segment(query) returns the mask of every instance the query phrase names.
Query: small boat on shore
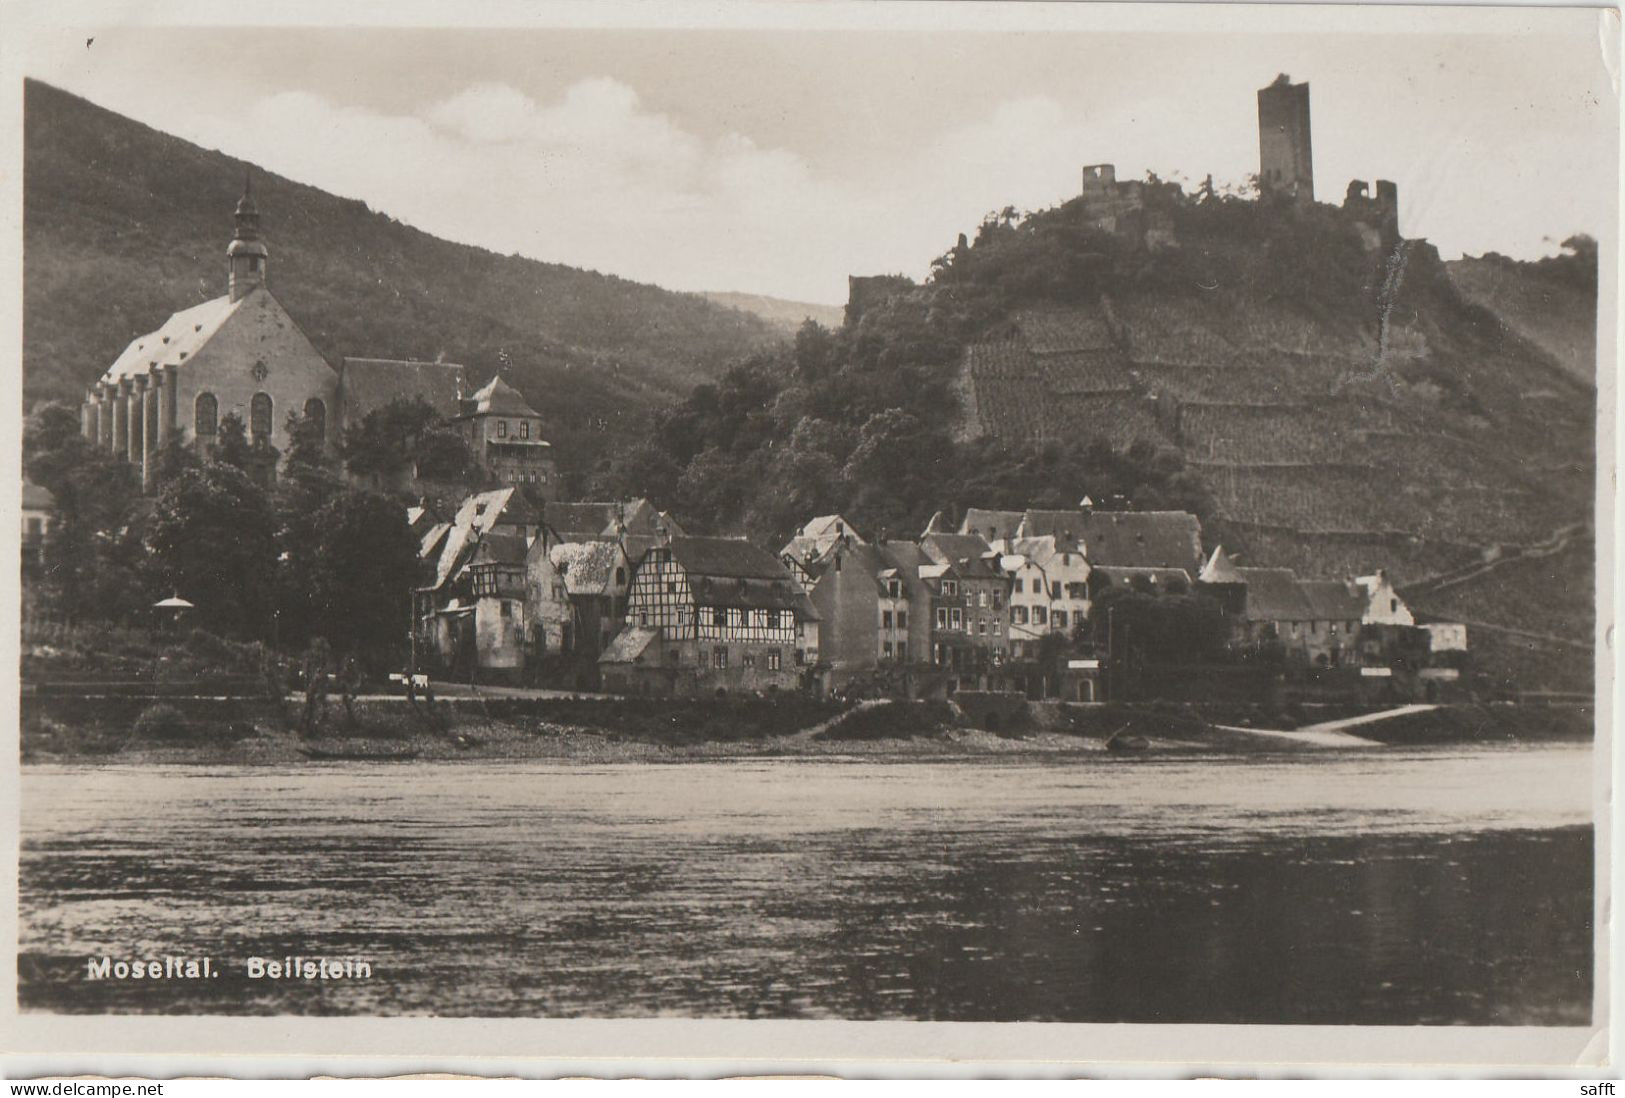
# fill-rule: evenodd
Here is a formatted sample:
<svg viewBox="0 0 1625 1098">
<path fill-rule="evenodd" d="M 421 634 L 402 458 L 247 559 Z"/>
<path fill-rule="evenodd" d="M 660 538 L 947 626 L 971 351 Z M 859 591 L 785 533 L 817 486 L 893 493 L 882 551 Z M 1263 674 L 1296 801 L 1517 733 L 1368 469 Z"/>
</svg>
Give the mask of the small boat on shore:
<svg viewBox="0 0 1625 1098">
<path fill-rule="evenodd" d="M 1147 738 L 1137 735 L 1125 735 L 1128 726 L 1126 725 L 1107 738 L 1104 745 L 1107 751 L 1118 754 L 1129 754 L 1142 753 L 1150 749 L 1150 742 Z"/>
</svg>

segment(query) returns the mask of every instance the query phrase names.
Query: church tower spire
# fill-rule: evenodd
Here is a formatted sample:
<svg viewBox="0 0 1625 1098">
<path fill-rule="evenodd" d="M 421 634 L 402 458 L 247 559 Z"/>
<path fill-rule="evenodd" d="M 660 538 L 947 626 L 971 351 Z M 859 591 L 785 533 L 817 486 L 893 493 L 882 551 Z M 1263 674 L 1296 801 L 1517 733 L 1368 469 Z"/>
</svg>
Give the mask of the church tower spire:
<svg viewBox="0 0 1625 1098">
<path fill-rule="evenodd" d="M 228 247 L 229 283 L 229 294 L 231 301 L 236 302 L 256 288 L 265 284 L 268 264 L 268 249 L 260 238 L 259 213 L 252 194 L 251 177 L 245 169 L 245 184 L 242 196 L 237 204 L 234 215 L 235 227 L 232 241 Z"/>
</svg>

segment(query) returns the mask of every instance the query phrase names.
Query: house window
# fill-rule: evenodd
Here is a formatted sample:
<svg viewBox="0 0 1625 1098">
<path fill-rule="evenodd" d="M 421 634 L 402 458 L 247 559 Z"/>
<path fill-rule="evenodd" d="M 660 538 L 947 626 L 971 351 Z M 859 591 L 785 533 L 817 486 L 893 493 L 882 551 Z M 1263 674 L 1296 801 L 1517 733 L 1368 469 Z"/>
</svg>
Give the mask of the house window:
<svg viewBox="0 0 1625 1098">
<path fill-rule="evenodd" d="M 769 670 L 776 671 L 781 669 L 781 664 L 782 654 L 780 649 L 772 648 L 767 651 L 767 666 Z"/>
<path fill-rule="evenodd" d="M 1339 632 L 1338 622 L 1329 622 L 1329 630 L 1330 634 L 1335 635 Z"/>
<path fill-rule="evenodd" d="M 728 651 L 726 647 L 718 647 L 714 653 L 714 665 L 716 669 L 723 670 L 728 668 Z"/>
<path fill-rule="evenodd" d="M 727 625 L 727 611 L 723 608 L 713 608 L 712 615 L 712 625 L 720 627 Z"/>
<path fill-rule="evenodd" d="M 1028 611 L 1026 606 L 1022 605 L 1013 605 L 1011 609 L 1012 617 L 1015 624 L 1024 625 L 1028 623 Z"/>
<path fill-rule="evenodd" d="M 898 610 L 896 616 L 897 629 L 906 629 L 908 625 L 908 614 L 906 610 Z"/>
<path fill-rule="evenodd" d="M 1024 592 L 1024 579 L 1018 577 L 1014 581 L 1014 592 L 1019 594 Z"/>
<path fill-rule="evenodd" d="M 977 634 L 983 636 L 987 635 L 987 622 L 985 618 L 980 618 L 977 623 Z"/>
<path fill-rule="evenodd" d="M 512 604 L 506 601 L 500 602 L 500 616 L 504 621 L 509 620 L 512 616 Z"/>
<path fill-rule="evenodd" d="M 779 628 L 784 629 L 791 629 L 794 625 L 794 617 L 792 611 L 780 611 L 779 618 Z"/>
<path fill-rule="evenodd" d="M 744 622 L 744 611 L 739 608 L 730 608 L 727 612 L 727 623 L 730 627 L 739 628 L 743 626 Z"/>
<path fill-rule="evenodd" d="M 896 651 L 897 659 L 901 662 L 906 660 L 907 650 L 907 641 L 898 641 L 896 647 Z"/>
<path fill-rule="evenodd" d="M 950 608 L 950 621 L 951 627 L 955 630 L 960 630 L 964 628 L 964 620 L 963 611 L 959 608 Z"/>
<path fill-rule="evenodd" d="M 1052 581 L 1052 597 L 1058 599 L 1063 597 L 1063 589 L 1060 581 Z"/>
<path fill-rule="evenodd" d="M 893 580 L 888 583 L 888 592 L 892 598 L 901 597 L 901 586 L 899 581 Z"/>
<path fill-rule="evenodd" d="M 666 594 L 677 594 L 677 582 L 674 580 L 667 580 L 666 585 Z"/>
<path fill-rule="evenodd" d="M 948 626 L 948 612 L 946 608 L 939 608 L 936 611 L 936 628 L 945 630 Z"/>
<path fill-rule="evenodd" d="M 496 421 L 497 431 L 497 437 L 502 438 L 506 438 L 508 433 L 508 429 L 507 421 L 503 420 Z"/>
<path fill-rule="evenodd" d="M 615 582 L 618 587 L 626 583 L 626 571 L 624 567 L 617 567 L 615 571 Z"/>
<path fill-rule="evenodd" d="M 977 605 L 985 608 L 988 604 L 988 592 L 985 590 L 981 590 L 977 592 Z"/>
<path fill-rule="evenodd" d="M 1033 624 L 1041 625 L 1046 624 L 1047 612 L 1046 608 L 1040 605 L 1036 605 L 1032 607 L 1032 620 Z"/>
<path fill-rule="evenodd" d="M 686 606 L 678 606 L 676 614 L 676 619 L 679 625 L 687 625 L 689 622 L 689 614 L 690 608 Z"/>
<path fill-rule="evenodd" d="M 890 640 L 882 642 L 882 652 L 883 658 L 890 659 L 893 653 L 893 646 Z"/>
<path fill-rule="evenodd" d="M 956 581 L 950 580 L 944 580 L 942 586 L 943 595 L 950 597 L 956 596 L 958 592 L 958 586 Z"/>
<path fill-rule="evenodd" d="M 519 421 L 519 437 L 522 439 L 528 439 L 530 436 L 530 422 L 526 420 Z"/>
<path fill-rule="evenodd" d="M 890 610 L 882 611 L 881 620 L 882 627 L 890 630 L 893 626 L 893 615 Z"/>
<path fill-rule="evenodd" d="M 1002 610 L 1004 605 L 1004 598 L 1002 592 L 995 592 L 992 597 L 992 605 L 995 610 Z"/>
<path fill-rule="evenodd" d="M 1068 622 L 1068 613 L 1063 610 L 1057 610 L 1052 613 L 1051 619 L 1053 626 L 1058 629 L 1066 629 Z"/>
<path fill-rule="evenodd" d="M 206 437 L 211 439 L 218 434 L 218 400 L 212 393 L 204 392 L 198 395 L 195 401 L 195 435 L 200 438 Z"/>
<path fill-rule="evenodd" d="M 755 653 L 747 651 L 742 657 L 741 662 L 744 669 L 753 669 L 755 666 Z"/>
<path fill-rule="evenodd" d="M 639 625 L 642 627 L 647 627 L 649 623 L 649 616 L 647 611 L 640 611 L 638 616 L 639 618 Z"/>
<path fill-rule="evenodd" d="M 1390 611 L 1396 613 L 1397 611 L 1398 602 L 1397 598 L 1392 598 L 1390 601 Z"/>
</svg>

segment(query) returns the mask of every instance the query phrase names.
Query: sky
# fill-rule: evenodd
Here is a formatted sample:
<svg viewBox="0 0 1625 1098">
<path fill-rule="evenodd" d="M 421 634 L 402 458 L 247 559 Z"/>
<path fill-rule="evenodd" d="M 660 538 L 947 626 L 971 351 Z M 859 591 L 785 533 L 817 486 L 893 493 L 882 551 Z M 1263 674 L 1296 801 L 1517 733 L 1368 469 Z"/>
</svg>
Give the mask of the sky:
<svg viewBox="0 0 1625 1098">
<path fill-rule="evenodd" d="M 838 19 L 791 31 L 756 27 L 491 29 L 132 27 L 110 23 L 38 29 L 29 42 L 24 71 L 154 127 L 349 198 L 445 238 L 687 290 L 733 290 L 828 304 L 844 302 L 847 275 L 898 272 L 923 277 L 932 259 L 996 208 L 1041 209 L 1075 195 L 1084 163 L 1115 162 L 1120 179 L 1144 176 L 1238 183 L 1257 169 L 1256 90 L 1282 72 L 1311 85 L 1316 197 L 1338 202 L 1349 179 L 1392 178 L 1399 186 L 1402 232 L 1431 240 L 1447 258 L 1493 250 L 1526 259 L 1553 253 L 1575 231 L 1610 239 L 1617 200 L 1617 93 L 1599 47 L 1595 12 L 1547 12 L 1519 33 L 1486 33 L 1480 11 L 1460 10 L 1450 33 L 1227 32 L 1223 23 L 1192 33 L 1031 26 L 1012 16 L 969 30 L 837 25 Z M 276 210 L 265 210 L 266 232 L 274 242 Z"/>
</svg>

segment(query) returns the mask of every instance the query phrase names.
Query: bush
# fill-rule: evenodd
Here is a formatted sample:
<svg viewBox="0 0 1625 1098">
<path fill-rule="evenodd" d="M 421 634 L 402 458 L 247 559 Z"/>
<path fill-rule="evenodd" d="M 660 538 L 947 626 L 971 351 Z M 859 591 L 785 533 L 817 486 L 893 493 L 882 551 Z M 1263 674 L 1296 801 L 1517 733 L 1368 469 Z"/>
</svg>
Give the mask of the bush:
<svg viewBox="0 0 1625 1098">
<path fill-rule="evenodd" d="M 259 673 L 262 668 L 263 647 L 257 642 L 244 643 L 228 640 L 201 629 L 193 629 L 187 637 L 186 648 L 189 653 L 221 670 L 239 673 Z"/>
<path fill-rule="evenodd" d="M 155 703 L 145 709 L 137 716 L 134 727 L 135 736 L 144 739 L 171 740 L 188 738 L 192 730 L 182 714 L 175 706 L 165 703 Z"/>
</svg>

